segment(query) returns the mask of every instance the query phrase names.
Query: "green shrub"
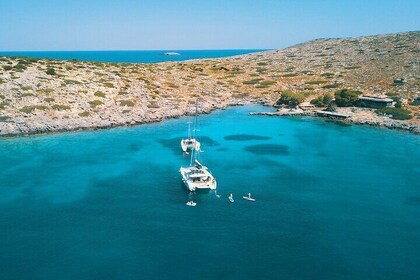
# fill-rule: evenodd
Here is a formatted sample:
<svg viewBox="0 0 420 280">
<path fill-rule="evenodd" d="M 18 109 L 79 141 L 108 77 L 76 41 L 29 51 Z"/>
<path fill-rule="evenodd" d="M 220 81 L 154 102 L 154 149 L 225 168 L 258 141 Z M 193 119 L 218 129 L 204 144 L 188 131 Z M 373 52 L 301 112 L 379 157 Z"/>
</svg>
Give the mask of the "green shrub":
<svg viewBox="0 0 420 280">
<path fill-rule="evenodd" d="M 266 81 L 261 81 L 259 84 L 263 86 L 268 86 L 276 83 L 275 81 L 269 80 L 264 80 Z"/>
<path fill-rule="evenodd" d="M 388 107 L 388 108 L 377 109 L 375 112 L 379 115 L 387 115 L 396 120 L 408 120 L 412 118 L 411 112 L 410 111 L 405 109 L 399 108 Z"/>
<path fill-rule="evenodd" d="M 356 91 L 347 89 L 342 89 L 344 90 L 337 91 L 335 94 L 335 104 L 336 102 L 337 106 L 342 107 L 355 106 L 359 96 L 361 93 L 360 91 Z"/>
<path fill-rule="evenodd" d="M 52 105 L 52 108 L 55 110 L 61 111 L 62 110 L 70 110 L 71 108 L 72 107 L 65 105 L 56 104 Z"/>
<path fill-rule="evenodd" d="M 323 102 L 326 106 L 327 105 L 331 103 L 333 99 L 332 95 L 328 94 L 325 94 L 323 97 Z"/>
<path fill-rule="evenodd" d="M 25 113 L 28 114 L 32 113 L 35 109 L 40 110 L 47 110 L 48 108 L 47 106 L 41 105 L 33 105 L 29 106 L 24 106 L 24 107 L 20 109 L 20 111 Z"/>
<path fill-rule="evenodd" d="M 302 93 L 298 93 L 288 90 L 281 92 L 281 97 L 277 100 L 276 104 L 279 105 L 286 105 L 292 108 L 294 108 L 298 105 L 304 101 L 305 97 L 306 96 Z"/>
<path fill-rule="evenodd" d="M 267 69 L 262 67 L 258 67 L 256 70 L 256 72 L 261 74 L 266 73 Z"/>
<path fill-rule="evenodd" d="M 165 84 L 169 87 L 174 88 L 179 88 L 179 86 L 173 83 L 169 82 L 168 82 Z"/>
<path fill-rule="evenodd" d="M 243 84 L 250 85 L 254 85 L 258 83 L 264 79 L 258 78 L 258 79 L 246 80 L 248 81 L 243 81 Z"/>
<path fill-rule="evenodd" d="M 34 96 L 34 94 L 30 93 L 24 93 L 20 95 L 22 96 L 20 97 L 25 97 Z"/>
<path fill-rule="evenodd" d="M 101 91 L 96 91 L 94 94 L 95 96 L 104 98 L 105 97 L 105 93 Z"/>
<path fill-rule="evenodd" d="M 335 84 L 331 84 L 323 86 L 322 88 L 327 89 L 331 89 L 340 87 L 342 84 L 340 83 L 333 83 Z"/>
<path fill-rule="evenodd" d="M 49 103 L 55 101 L 55 99 L 53 98 L 45 98 L 44 101 Z"/>
<path fill-rule="evenodd" d="M 309 102 L 317 107 L 322 107 L 327 106 L 331 103 L 332 99 L 332 96 L 328 94 L 327 94 L 323 96 L 319 96 L 311 101 Z"/>
<path fill-rule="evenodd" d="M 46 73 L 49 75 L 56 75 L 56 73 L 54 68 L 47 68 Z"/>
<path fill-rule="evenodd" d="M 97 107 L 98 106 L 103 104 L 104 103 L 100 100 L 92 100 L 94 101 L 89 101 L 90 106 L 93 108 Z"/>
<path fill-rule="evenodd" d="M 317 98 L 311 100 L 310 103 L 315 106 L 318 107 L 322 107 L 324 106 L 322 96 L 320 96 L 316 97 Z"/>
<path fill-rule="evenodd" d="M 91 114 L 87 111 L 84 111 L 77 114 L 81 117 L 87 117 Z"/>
<path fill-rule="evenodd" d="M 269 64 L 266 62 L 258 62 L 257 65 L 260 66 L 266 66 Z"/>
<path fill-rule="evenodd" d="M 120 106 L 123 106 L 134 107 L 135 103 L 131 100 L 120 100 Z"/>
<path fill-rule="evenodd" d="M 76 80 L 73 80 L 67 79 L 65 81 L 64 79 L 64 83 L 67 85 L 72 84 L 80 84 L 82 83 Z"/>
<path fill-rule="evenodd" d="M 2 67 L 4 68 L 3 69 L 6 71 L 12 70 L 14 68 L 12 66 L 6 65 Z"/>
<path fill-rule="evenodd" d="M 106 82 L 102 84 L 104 85 L 104 86 L 108 88 L 114 88 L 114 84 L 107 82 Z"/>
<path fill-rule="evenodd" d="M 297 73 L 288 73 L 290 74 L 285 74 L 281 76 L 283 77 L 294 77 L 298 75 Z"/>
</svg>

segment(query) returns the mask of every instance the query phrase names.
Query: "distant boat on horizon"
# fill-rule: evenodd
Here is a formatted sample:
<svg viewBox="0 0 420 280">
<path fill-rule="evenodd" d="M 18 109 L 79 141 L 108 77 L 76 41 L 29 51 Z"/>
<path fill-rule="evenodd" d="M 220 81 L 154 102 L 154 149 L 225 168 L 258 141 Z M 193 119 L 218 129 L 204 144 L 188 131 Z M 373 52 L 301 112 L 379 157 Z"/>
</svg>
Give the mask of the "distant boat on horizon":
<svg viewBox="0 0 420 280">
<path fill-rule="evenodd" d="M 180 53 L 176 52 L 167 52 L 163 53 L 163 55 L 170 56 L 175 56 L 182 55 Z"/>
</svg>

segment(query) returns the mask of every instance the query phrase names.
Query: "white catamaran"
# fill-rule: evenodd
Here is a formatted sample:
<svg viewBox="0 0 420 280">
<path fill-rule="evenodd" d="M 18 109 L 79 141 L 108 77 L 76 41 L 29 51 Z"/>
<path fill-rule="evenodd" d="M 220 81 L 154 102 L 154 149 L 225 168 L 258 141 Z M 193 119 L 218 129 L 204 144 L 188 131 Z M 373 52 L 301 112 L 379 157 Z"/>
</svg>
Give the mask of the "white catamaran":
<svg viewBox="0 0 420 280">
<path fill-rule="evenodd" d="M 208 189 L 215 190 L 217 186 L 216 180 L 207 167 L 202 165 L 197 159 L 197 155 L 200 151 L 200 149 L 194 148 L 191 151 L 191 158 L 189 167 L 181 167 L 180 172 L 182 176 L 182 179 L 187 188 L 191 191 L 195 191 L 198 189 Z M 196 135 L 195 130 L 194 131 L 194 140 Z M 197 110 L 197 101 L 196 103 L 196 112 Z M 195 119 L 195 126 L 197 122 Z M 196 116 L 197 119 L 197 113 Z"/>
<path fill-rule="evenodd" d="M 198 189 L 206 189 L 215 190 L 217 186 L 216 180 L 207 167 L 202 165 L 198 160 L 195 159 L 189 167 L 181 167 L 180 172 L 182 176 L 182 179 L 187 188 L 191 191 L 195 191 Z M 191 155 L 192 159 L 196 157 L 192 156 L 197 152 L 193 150 Z"/>
<path fill-rule="evenodd" d="M 188 151 L 191 150 L 195 149 L 196 151 L 200 151 L 200 142 L 194 137 L 191 136 L 191 122 L 188 122 L 188 138 L 184 139 L 181 140 L 181 147 L 184 153 L 188 154 Z M 194 123 L 194 135 L 197 129 L 197 116 L 198 104 L 196 100 L 196 107 Z"/>
</svg>

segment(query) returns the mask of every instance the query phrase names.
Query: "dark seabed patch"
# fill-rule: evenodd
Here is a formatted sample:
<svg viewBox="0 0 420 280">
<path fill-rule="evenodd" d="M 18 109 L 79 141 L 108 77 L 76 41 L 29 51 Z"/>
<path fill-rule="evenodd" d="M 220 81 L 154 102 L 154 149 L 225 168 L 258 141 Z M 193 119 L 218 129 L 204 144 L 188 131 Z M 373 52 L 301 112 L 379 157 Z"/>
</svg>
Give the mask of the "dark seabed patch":
<svg viewBox="0 0 420 280">
<path fill-rule="evenodd" d="M 325 157 L 329 156 L 325 153 L 321 152 L 317 153 L 314 155 L 321 157 Z"/>
<path fill-rule="evenodd" d="M 352 124 L 343 122 L 342 121 L 332 120 L 326 119 L 323 121 L 327 124 L 332 124 L 342 127 L 348 127 L 352 126 Z"/>
<path fill-rule="evenodd" d="M 243 149 L 245 150 L 252 153 L 260 155 L 285 155 L 289 154 L 289 147 L 285 145 L 275 144 L 260 144 L 256 145 L 247 146 Z"/>
<path fill-rule="evenodd" d="M 135 152 L 140 150 L 141 148 L 141 146 L 139 144 L 133 143 L 131 144 L 130 145 L 130 151 L 131 151 Z"/>
<path fill-rule="evenodd" d="M 218 148 L 217 151 L 228 151 L 229 149 L 225 147 L 220 147 L 222 148 Z"/>
<path fill-rule="evenodd" d="M 203 145 L 203 144 L 207 146 L 218 146 L 219 144 L 218 142 L 207 136 L 199 136 L 198 139 L 199 142 Z"/>
<path fill-rule="evenodd" d="M 180 145 L 181 139 L 177 137 L 176 138 L 164 139 L 157 140 L 163 145 L 163 146 L 171 150 L 176 154 L 181 154 L 181 147 Z"/>
<path fill-rule="evenodd" d="M 229 135 L 224 137 L 225 140 L 234 141 L 243 141 L 260 140 L 268 140 L 272 138 L 270 137 L 257 135 L 245 134 L 237 134 L 233 135 Z"/>
<path fill-rule="evenodd" d="M 420 196 L 409 196 L 411 197 L 406 197 L 404 201 L 406 203 L 404 204 L 411 205 L 420 205 Z"/>
</svg>

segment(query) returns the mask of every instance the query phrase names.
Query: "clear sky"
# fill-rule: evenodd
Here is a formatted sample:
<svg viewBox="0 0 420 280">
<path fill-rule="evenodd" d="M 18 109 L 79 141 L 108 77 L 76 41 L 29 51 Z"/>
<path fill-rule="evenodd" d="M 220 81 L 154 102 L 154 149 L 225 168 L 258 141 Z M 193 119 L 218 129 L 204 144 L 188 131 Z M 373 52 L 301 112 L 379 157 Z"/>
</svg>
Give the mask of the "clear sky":
<svg viewBox="0 0 420 280">
<path fill-rule="evenodd" d="M 0 0 L 0 50 L 93 50 L 216 49 L 255 48 L 281 48 L 319 37 L 349 37 L 407 31 L 420 30 L 420 0 L 362 0 L 191 0 L 55 0 Z"/>
</svg>

